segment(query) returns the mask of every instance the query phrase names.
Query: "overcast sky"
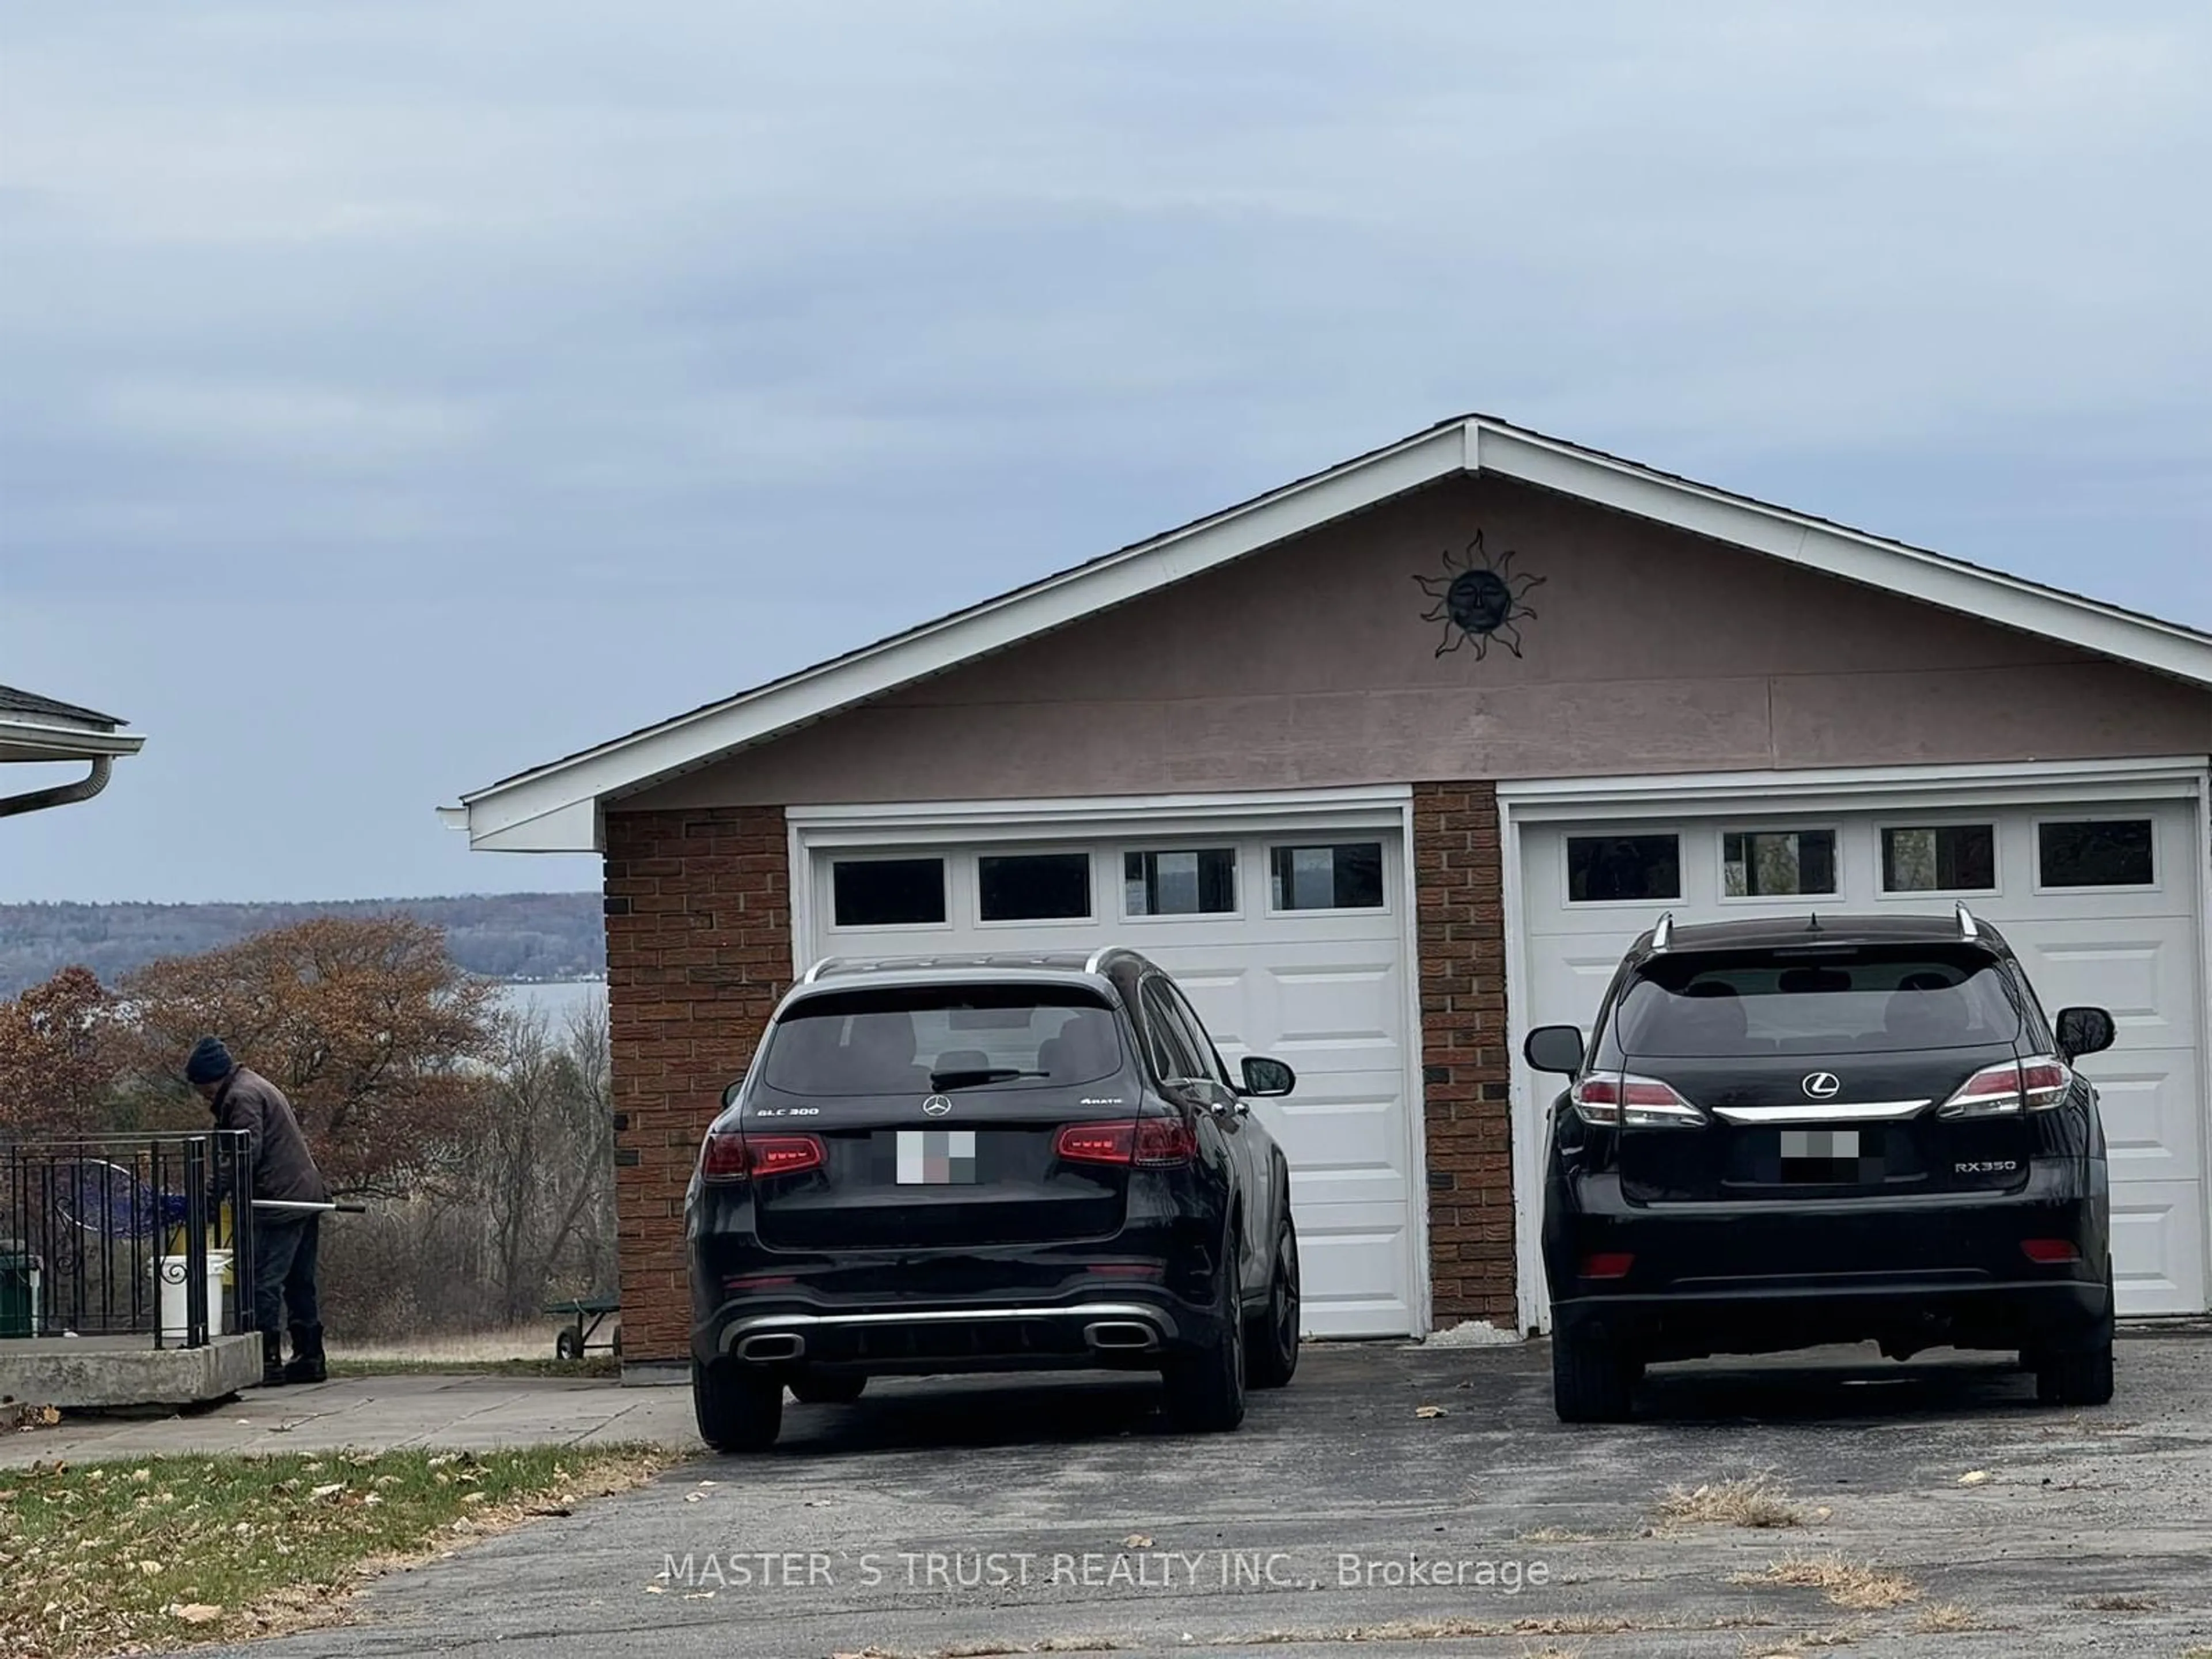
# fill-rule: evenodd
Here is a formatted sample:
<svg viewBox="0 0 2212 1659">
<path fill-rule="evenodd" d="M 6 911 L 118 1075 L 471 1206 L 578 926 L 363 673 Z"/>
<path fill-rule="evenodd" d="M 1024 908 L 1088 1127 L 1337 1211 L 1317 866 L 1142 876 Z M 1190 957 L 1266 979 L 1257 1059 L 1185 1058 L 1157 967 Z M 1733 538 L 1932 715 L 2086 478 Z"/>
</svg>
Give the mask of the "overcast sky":
<svg viewBox="0 0 2212 1659">
<path fill-rule="evenodd" d="M 592 861 L 471 854 L 432 814 L 464 789 L 863 642 L 1472 408 L 2203 628 L 2212 613 L 2212 7 L 1948 4 L 1042 3 L 226 3 L 0 4 L 0 679 L 124 714 L 150 738 L 97 803 L 0 823 L 0 899 L 334 897 L 594 884 Z"/>
</svg>

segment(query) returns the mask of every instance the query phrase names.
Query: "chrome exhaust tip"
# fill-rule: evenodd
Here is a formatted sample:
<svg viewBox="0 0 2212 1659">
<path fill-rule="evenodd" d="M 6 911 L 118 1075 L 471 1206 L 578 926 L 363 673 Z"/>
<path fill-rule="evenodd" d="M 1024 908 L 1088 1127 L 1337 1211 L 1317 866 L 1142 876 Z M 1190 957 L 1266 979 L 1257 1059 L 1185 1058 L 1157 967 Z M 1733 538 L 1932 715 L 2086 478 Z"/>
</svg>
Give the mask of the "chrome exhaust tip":
<svg viewBox="0 0 2212 1659">
<path fill-rule="evenodd" d="M 803 1357 L 805 1347 L 804 1338 L 795 1332 L 765 1332 L 745 1336 L 736 1346 L 736 1354 L 741 1360 L 755 1363 L 769 1363 L 794 1360 Z"/>
<path fill-rule="evenodd" d="M 1095 1350 L 1118 1352 L 1144 1351 L 1158 1347 L 1158 1334 L 1149 1326 L 1138 1321 L 1102 1321 L 1085 1327 L 1084 1337 L 1087 1346 Z"/>
</svg>

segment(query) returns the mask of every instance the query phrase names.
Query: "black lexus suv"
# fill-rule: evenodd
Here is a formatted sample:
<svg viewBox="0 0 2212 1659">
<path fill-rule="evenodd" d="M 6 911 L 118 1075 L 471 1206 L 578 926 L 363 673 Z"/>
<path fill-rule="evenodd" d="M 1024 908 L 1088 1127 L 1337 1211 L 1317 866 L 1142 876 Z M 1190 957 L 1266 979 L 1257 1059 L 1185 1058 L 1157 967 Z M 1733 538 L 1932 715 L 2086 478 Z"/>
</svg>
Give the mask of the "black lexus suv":
<svg viewBox="0 0 2212 1659">
<path fill-rule="evenodd" d="M 1170 1424 L 1186 1431 L 1231 1430 L 1243 1419 L 1246 1387 L 1280 1387 L 1296 1370 L 1299 1337 L 1298 1263 L 1285 1159 L 1249 1104 L 1295 1087 L 1290 1067 L 1255 1055 L 1232 1078 L 1185 997 L 1165 973 L 1133 951 L 1107 950 L 1089 957 L 978 957 L 818 964 L 785 999 L 704 1140 L 686 1199 L 696 1415 L 701 1437 L 717 1451 L 761 1449 L 779 1434 L 785 1388 L 803 1402 L 848 1403 L 873 1376 L 1096 1367 L 1158 1371 Z"/>
<path fill-rule="evenodd" d="M 2071 1062 L 2111 1046 L 2114 1024 L 2103 1009 L 2068 1008 L 2050 1022 L 1999 931 L 1961 908 L 1952 917 L 1824 915 L 1676 927 L 1667 918 L 1632 947 L 1605 993 L 1589 1045 L 1571 1025 L 1535 1029 L 1523 1045 L 1529 1064 L 1572 1079 L 1552 1109 L 1541 1243 L 1553 1309 L 1554 1406 L 1567 1422 L 1625 1419 L 1647 1362 L 1873 1340 L 1895 1359 L 1935 1346 L 2018 1351 L 2045 1403 L 2102 1404 L 2112 1395 L 2113 1320 L 2106 1157 L 2095 1091 Z"/>
</svg>

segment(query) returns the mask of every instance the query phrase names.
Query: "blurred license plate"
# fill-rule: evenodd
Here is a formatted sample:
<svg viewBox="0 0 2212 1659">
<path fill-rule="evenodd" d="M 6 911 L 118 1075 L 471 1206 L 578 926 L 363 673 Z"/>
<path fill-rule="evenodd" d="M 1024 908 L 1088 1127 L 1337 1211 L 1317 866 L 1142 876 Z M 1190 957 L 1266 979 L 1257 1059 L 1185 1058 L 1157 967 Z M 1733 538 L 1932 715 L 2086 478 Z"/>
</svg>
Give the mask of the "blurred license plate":
<svg viewBox="0 0 2212 1659">
<path fill-rule="evenodd" d="M 975 1132 L 972 1130 L 921 1129 L 897 1131 L 896 1176 L 896 1184 L 973 1184 L 976 1180 Z"/>
</svg>

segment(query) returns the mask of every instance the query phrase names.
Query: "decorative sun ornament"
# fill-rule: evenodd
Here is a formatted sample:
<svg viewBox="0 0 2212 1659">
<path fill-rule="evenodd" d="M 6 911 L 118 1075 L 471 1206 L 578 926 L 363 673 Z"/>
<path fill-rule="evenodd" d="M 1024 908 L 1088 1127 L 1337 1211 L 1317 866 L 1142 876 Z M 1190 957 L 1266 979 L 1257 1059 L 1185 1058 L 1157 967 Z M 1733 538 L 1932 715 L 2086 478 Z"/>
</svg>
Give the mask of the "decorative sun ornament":
<svg viewBox="0 0 2212 1659">
<path fill-rule="evenodd" d="M 1528 592 L 1547 580 L 1542 575 L 1513 574 L 1514 551 L 1493 558 L 1486 550 L 1480 531 L 1463 554 L 1445 553 L 1443 574 L 1413 578 L 1437 604 L 1424 614 L 1424 620 L 1444 622 L 1444 637 L 1435 651 L 1437 658 L 1471 642 L 1477 660 L 1482 659 L 1493 636 L 1518 659 L 1522 655 L 1521 634 L 1514 623 L 1538 614 L 1524 602 Z"/>
</svg>

